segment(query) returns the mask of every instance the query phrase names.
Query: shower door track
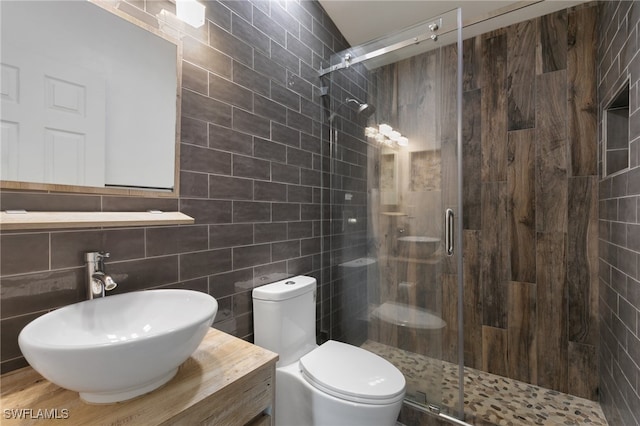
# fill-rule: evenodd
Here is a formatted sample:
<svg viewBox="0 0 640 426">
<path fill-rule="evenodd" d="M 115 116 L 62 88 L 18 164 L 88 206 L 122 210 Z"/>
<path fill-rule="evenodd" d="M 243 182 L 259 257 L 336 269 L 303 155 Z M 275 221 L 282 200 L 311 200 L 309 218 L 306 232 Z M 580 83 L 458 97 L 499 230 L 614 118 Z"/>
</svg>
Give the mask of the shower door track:
<svg viewBox="0 0 640 426">
<path fill-rule="evenodd" d="M 348 68 L 352 65 L 369 60 L 406 47 L 411 45 L 418 44 L 426 40 L 431 40 L 436 41 L 438 36 L 441 35 L 434 32 L 441 26 L 442 18 L 428 24 L 428 26 L 432 34 L 426 34 L 420 35 L 380 48 L 368 53 L 363 54 L 354 58 L 348 53 L 344 56 L 341 63 L 329 67 L 325 69 L 321 68 L 318 75 L 323 76 L 331 72 L 341 69 Z M 455 31 L 454 29 L 447 32 Z M 446 34 L 446 32 L 441 34 Z"/>
<path fill-rule="evenodd" d="M 334 71 L 347 68 L 358 63 L 366 61 L 383 55 L 421 42 L 427 40 L 437 41 L 438 38 L 457 31 L 457 27 L 452 29 L 445 28 L 441 29 L 441 18 L 426 25 L 432 33 L 412 37 L 385 47 L 377 49 L 371 52 L 363 54 L 354 58 L 348 53 L 343 57 L 341 62 L 326 68 L 320 68 L 319 75 L 321 77 Z M 486 15 L 478 17 L 462 23 L 462 28 L 464 29 L 518 10 L 543 2 L 545 0 L 525 0 L 504 7 Z M 435 30 L 442 30 L 436 33 Z M 432 27 L 435 23 L 436 27 Z"/>
<path fill-rule="evenodd" d="M 427 407 L 421 404 L 416 403 L 410 400 L 405 399 L 403 403 L 404 404 L 416 410 L 426 414 L 432 417 L 435 417 L 453 424 L 461 426 L 472 426 L 471 424 L 457 418 L 441 412 L 435 412 L 431 410 Z"/>
</svg>

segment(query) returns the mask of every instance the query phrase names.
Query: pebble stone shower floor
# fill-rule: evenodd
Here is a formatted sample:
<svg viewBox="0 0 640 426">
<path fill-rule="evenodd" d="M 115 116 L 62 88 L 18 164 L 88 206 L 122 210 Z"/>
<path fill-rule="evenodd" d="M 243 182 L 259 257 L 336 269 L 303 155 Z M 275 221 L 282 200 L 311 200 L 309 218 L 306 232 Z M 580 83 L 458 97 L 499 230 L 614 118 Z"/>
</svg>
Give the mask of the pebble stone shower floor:
<svg viewBox="0 0 640 426">
<path fill-rule="evenodd" d="M 608 424 L 598 403 L 596 402 L 488 373 L 465 367 L 464 384 L 466 421 L 473 424 L 492 425 L 574 425 L 607 426 Z M 441 361 L 369 340 L 362 345 L 362 347 L 383 357 L 400 369 L 405 376 L 407 383 L 407 395 L 411 395 L 427 386 L 440 386 L 442 390 L 442 406 L 453 408 L 457 402 L 458 390 L 458 365 Z"/>
</svg>

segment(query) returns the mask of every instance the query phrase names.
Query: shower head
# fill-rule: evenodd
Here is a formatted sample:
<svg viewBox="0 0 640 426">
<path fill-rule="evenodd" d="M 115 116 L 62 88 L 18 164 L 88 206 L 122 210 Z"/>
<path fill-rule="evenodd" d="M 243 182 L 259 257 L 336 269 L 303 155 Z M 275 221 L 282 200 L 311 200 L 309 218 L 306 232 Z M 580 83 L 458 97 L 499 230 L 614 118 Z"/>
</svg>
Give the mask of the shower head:
<svg viewBox="0 0 640 426">
<path fill-rule="evenodd" d="M 360 116 L 364 116 L 362 117 L 366 118 L 370 117 L 374 112 L 375 114 L 375 107 L 366 103 L 361 103 L 358 108 L 357 113 Z"/>
<path fill-rule="evenodd" d="M 375 107 L 369 104 L 361 102 L 354 98 L 347 98 L 345 101 L 338 105 L 335 112 L 331 113 L 328 119 L 331 122 L 337 115 L 341 107 L 347 104 L 355 104 L 357 107 L 357 112 L 356 110 L 357 115 L 366 118 L 370 117 L 375 111 Z"/>
</svg>

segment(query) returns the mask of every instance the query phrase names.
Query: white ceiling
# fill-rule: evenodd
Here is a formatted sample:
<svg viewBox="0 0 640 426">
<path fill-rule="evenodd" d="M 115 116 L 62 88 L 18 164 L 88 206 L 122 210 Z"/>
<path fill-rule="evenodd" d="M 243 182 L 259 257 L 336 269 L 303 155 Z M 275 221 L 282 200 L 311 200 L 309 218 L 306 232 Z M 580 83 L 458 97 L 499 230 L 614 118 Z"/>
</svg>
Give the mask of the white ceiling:
<svg viewBox="0 0 640 426">
<path fill-rule="evenodd" d="M 461 7 L 464 29 L 463 37 L 468 38 L 489 31 L 540 16 L 584 2 L 585 0 L 574 1 L 562 0 L 515 1 L 511 0 L 493 1 L 478 0 L 462 1 L 455 0 L 445 1 L 439 0 L 318 0 L 350 44 L 354 46 L 398 31 L 415 24 L 428 20 L 453 9 Z"/>
</svg>

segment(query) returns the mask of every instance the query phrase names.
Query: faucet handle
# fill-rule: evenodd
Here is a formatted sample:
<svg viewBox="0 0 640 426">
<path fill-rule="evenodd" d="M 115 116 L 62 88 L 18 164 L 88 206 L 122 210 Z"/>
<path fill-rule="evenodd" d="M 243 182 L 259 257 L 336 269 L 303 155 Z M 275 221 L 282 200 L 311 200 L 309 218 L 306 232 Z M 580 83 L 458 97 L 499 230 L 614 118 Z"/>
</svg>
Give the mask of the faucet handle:
<svg viewBox="0 0 640 426">
<path fill-rule="evenodd" d="M 107 258 L 111 257 L 109 252 L 105 252 L 99 251 L 101 252 L 86 252 L 84 257 L 86 262 L 96 262 L 102 260 L 103 258 Z"/>
<path fill-rule="evenodd" d="M 110 253 L 108 252 L 98 252 L 96 255 L 97 266 L 97 270 L 104 271 L 105 266 L 104 265 L 104 259 L 110 257 Z"/>
</svg>

